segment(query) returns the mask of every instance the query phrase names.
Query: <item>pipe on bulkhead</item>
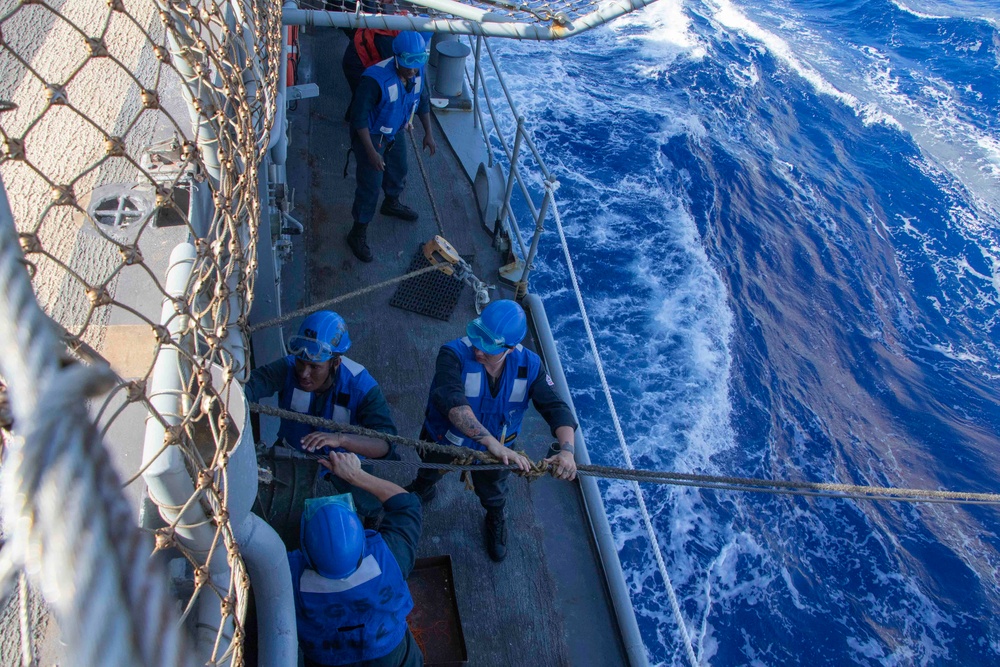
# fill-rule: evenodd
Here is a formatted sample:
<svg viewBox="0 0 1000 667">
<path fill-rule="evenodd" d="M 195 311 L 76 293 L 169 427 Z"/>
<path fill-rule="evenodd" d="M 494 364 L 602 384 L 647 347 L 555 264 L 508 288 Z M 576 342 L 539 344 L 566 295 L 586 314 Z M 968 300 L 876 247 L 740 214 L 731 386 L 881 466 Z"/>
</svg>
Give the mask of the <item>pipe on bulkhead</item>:
<svg viewBox="0 0 1000 667">
<path fill-rule="evenodd" d="M 185 57 L 190 53 L 198 53 L 187 35 L 183 33 L 183 24 L 178 21 L 174 26 L 176 30 L 166 30 L 166 36 L 171 56 L 171 62 L 184 82 L 179 88 L 188 109 L 194 135 L 197 139 L 204 167 L 216 184 L 220 183 L 221 171 L 221 164 L 218 153 L 218 138 L 215 122 L 211 117 L 211 111 L 214 107 L 211 91 Z"/>
<path fill-rule="evenodd" d="M 279 77 L 277 93 L 277 107 L 274 122 L 271 129 L 270 141 L 268 146 L 272 162 L 277 165 L 285 165 L 287 158 L 288 147 L 287 126 L 287 78 L 289 46 L 287 26 L 281 26 L 281 53 L 279 61 Z M 284 2 L 283 9 L 292 10 L 297 9 L 297 5 L 294 1 Z"/>
<path fill-rule="evenodd" d="M 163 520 L 169 525 L 177 524 L 175 537 L 201 561 L 213 552 L 209 567 L 212 583 L 221 590 L 229 590 L 230 571 L 225 548 L 212 549 L 216 538 L 216 529 L 208 520 L 200 503 L 193 502 L 184 507 L 195 492 L 194 484 L 179 445 L 168 444 L 166 426 L 177 426 L 183 421 L 181 398 L 185 390 L 184 364 L 176 346 L 168 343 L 160 347 L 152 369 L 149 402 L 163 418 L 165 424 L 152 414 L 147 415 L 142 458 L 143 477 L 150 499 L 157 504 Z M 176 299 L 187 293 L 197 253 L 193 245 L 182 242 L 171 252 L 160 321 L 175 342 L 186 335 L 195 335 L 190 331 L 189 314 L 178 312 Z M 219 599 L 213 594 L 201 594 L 198 598 L 196 648 L 199 659 L 210 660 L 223 621 Z M 224 638 L 232 638 L 233 626 L 230 619 L 223 631 Z"/>
<path fill-rule="evenodd" d="M 273 528 L 257 515 L 250 513 L 236 532 L 241 554 L 246 562 L 254 594 L 257 616 L 258 650 L 258 665 L 296 665 L 298 651 L 296 619 L 291 577 L 285 546 Z"/>
</svg>

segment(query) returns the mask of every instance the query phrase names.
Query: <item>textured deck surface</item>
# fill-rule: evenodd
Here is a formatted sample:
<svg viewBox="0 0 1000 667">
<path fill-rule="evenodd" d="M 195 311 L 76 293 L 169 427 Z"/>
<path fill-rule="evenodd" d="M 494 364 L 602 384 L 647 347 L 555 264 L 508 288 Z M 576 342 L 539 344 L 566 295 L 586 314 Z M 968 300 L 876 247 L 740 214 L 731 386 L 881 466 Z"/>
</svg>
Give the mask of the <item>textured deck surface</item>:
<svg viewBox="0 0 1000 667">
<path fill-rule="evenodd" d="M 426 510 L 419 556 L 452 555 L 455 583 L 471 665 L 625 665 L 617 628 L 596 557 L 578 486 L 545 478 L 529 485 L 520 478 L 512 479 L 508 503 L 509 555 L 501 565 L 490 562 L 483 546 L 483 509 L 453 474 L 440 482 L 438 496 Z M 480 224 L 471 185 L 444 137 L 437 134 L 438 155 L 422 155 L 441 219 L 437 222 L 410 142 L 409 178 L 403 200 L 421 213 L 416 224 L 376 215 L 368 235 L 376 260 L 368 265 L 353 259 L 343 240 L 350 226 L 354 184 L 353 161 L 346 180 L 342 175 L 349 142 L 344 116 L 349 94 L 339 66 L 345 40 L 340 32 L 315 30 L 301 37 L 303 56 L 298 79 L 318 82 L 322 96 L 301 102 L 290 116 L 293 134 L 289 162 L 289 181 L 296 190 L 296 217 L 306 224 L 306 233 L 295 241 L 296 254 L 305 264 L 285 268 L 285 309 L 315 303 L 405 273 L 415 248 L 438 232 L 438 225 L 483 281 L 495 282 L 499 260 Z M 446 322 L 388 306 L 395 287 L 337 305 L 336 309 L 348 322 L 353 343 L 349 356 L 367 367 L 382 386 L 401 436 L 418 436 L 439 345 L 462 334 L 466 322 L 475 316 L 471 289 L 463 290 L 452 318 Z M 551 440 L 547 425 L 531 410 L 521 442 L 533 459 L 542 456 Z M 419 145 L 423 137 L 419 124 L 413 135 Z M 417 460 L 410 450 L 401 452 L 406 460 Z M 395 481 L 406 484 L 413 475 Z"/>
</svg>

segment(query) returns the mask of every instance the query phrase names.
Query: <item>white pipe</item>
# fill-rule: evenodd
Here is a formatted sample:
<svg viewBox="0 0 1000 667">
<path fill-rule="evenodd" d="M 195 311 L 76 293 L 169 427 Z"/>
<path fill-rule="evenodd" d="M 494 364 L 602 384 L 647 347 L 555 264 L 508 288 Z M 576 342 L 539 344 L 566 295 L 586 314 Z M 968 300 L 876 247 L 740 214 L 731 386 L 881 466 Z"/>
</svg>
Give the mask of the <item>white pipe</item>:
<svg viewBox="0 0 1000 667">
<path fill-rule="evenodd" d="M 374 15 L 314 10 L 284 10 L 282 20 L 285 25 L 302 25 L 343 28 L 368 28 L 479 35 L 546 41 L 564 39 L 601 25 L 632 11 L 642 8 L 656 0 L 632 0 L 626 1 L 609 2 L 590 14 L 577 18 L 567 25 L 554 24 L 550 26 L 542 24 L 511 23 L 506 16 L 484 12 L 481 18 L 435 19 L 425 17 L 396 15 Z M 456 15 L 458 11 L 472 15 L 478 15 L 478 9 L 474 13 L 462 4 L 465 9 L 443 10 Z M 430 5 L 433 0 L 419 4 Z"/>
<path fill-rule="evenodd" d="M 240 276 L 238 272 L 233 272 L 226 283 L 229 293 L 227 301 L 227 319 L 225 325 L 225 335 L 222 341 L 222 346 L 231 356 L 231 367 L 233 371 L 233 379 L 242 382 L 246 381 L 248 375 L 247 354 L 245 338 L 238 322 L 241 314 L 241 302 L 242 298 L 238 288 Z"/>
<path fill-rule="evenodd" d="M 284 165 L 287 157 L 286 109 L 287 105 L 287 78 L 289 45 L 287 28 L 283 26 L 281 30 L 281 54 L 279 60 L 279 77 L 277 93 L 277 105 L 268 148 L 271 152 L 271 159 L 275 164 Z M 283 11 L 297 9 L 297 3 L 290 1 L 283 5 Z"/>
<path fill-rule="evenodd" d="M 200 503 L 191 503 L 183 513 L 179 510 L 195 494 L 194 484 L 178 445 L 164 447 L 166 431 L 162 422 L 151 414 L 147 416 L 142 458 L 143 476 L 149 496 L 159 507 L 161 516 L 169 524 L 178 524 L 175 534 L 178 540 L 200 560 L 206 558 L 215 541 L 216 528 L 209 523 Z M 160 346 L 152 371 L 149 401 L 167 424 L 174 427 L 182 422 L 181 396 L 184 389 L 184 362 L 174 344 Z M 185 334 L 189 325 L 189 316 L 176 313 L 174 298 L 187 294 L 197 253 L 193 245 L 182 242 L 171 253 L 160 320 L 175 341 Z M 197 614 L 197 656 L 204 661 L 211 659 L 219 629 L 223 623 L 219 598 L 208 590 L 199 595 Z M 228 590 L 231 575 L 225 547 L 218 545 L 208 565 L 212 582 L 223 590 Z M 223 640 L 232 637 L 232 621 L 227 619 Z"/>
<path fill-rule="evenodd" d="M 498 14 L 450 0 L 410 0 L 411 4 L 425 7 L 429 9 L 478 22 L 511 22 L 514 20 L 506 15 Z"/>
<path fill-rule="evenodd" d="M 287 562 L 285 546 L 273 528 L 257 515 L 250 513 L 237 530 L 236 536 L 249 573 L 257 612 L 258 665 L 296 665 L 298 652 L 296 619 L 291 577 Z"/>
<path fill-rule="evenodd" d="M 204 110 L 216 106 L 210 91 L 185 58 L 191 45 L 190 38 L 180 32 L 182 28 L 177 25 L 177 31 L 168 30 L 166 35 L 171 54 L 171 61 L 184 82 L 180 87 L 188 109 L 193 131 L 196 137 L 205 169 L 217 184 L 220 180 L 222 167 L 218 155 L 218 137 L 214 121 L 209 118 Z M 198 52 L 192 49 L 192 53 Z"/>
</svg>

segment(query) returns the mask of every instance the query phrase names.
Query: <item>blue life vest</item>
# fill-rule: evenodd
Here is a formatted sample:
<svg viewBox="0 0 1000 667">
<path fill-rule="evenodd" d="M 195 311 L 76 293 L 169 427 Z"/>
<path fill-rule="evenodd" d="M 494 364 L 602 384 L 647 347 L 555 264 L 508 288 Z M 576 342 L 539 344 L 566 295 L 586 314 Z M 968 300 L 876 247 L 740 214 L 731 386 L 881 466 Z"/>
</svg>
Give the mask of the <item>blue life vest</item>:
<svg viewBox="0 0 1000 667">
<path fill-rule="evenodd" d="M 508 445 L 516 439 L 521 427 L 524 413 L 529 403 L 529 389 L 538 376 L 542 362 L 537 354 L 518 345 L 507 354 L 496 398 L 491 394 L 486 369 L 474 358 L 474 348 L 466 336 L 452 341 L 443 346 L 457 353 L 462 362 L 462 380 L 467 401 L 479 422 L 495 437 L 499 440 L 505 424 L 507 428 L 504 445 Z M 468 438 L 452 425 L 447 416 L 442 414 L 429 400 L 426 411 L 425 428 L 436 441 L 485 451 L 486 447 Z"/>
<path fill-rule="evenodd" d="M 288 366 L 285 384 L 278 396 L 279 408 L 332 420 L 342 424 L 358 425 L 357 414 L 358 409 L 365 396 L 378 384 L 363 366 L 346 357 L 341 357 L 341 363 L 337 372 L 335 385 L 325 394 L 322 404 L 315 405 L 318 393 L 304 391 L 298 388 L 294 369 L 295 357 L 290 355 L 285 358 Z M 301 439 L 306 435 L 314 431 L 330 432 L 329 429 L 318 428 L 299 422 L 282 419 L 277 434 L 292 448 L 302 450 Z M 339 447 L 337 451 L 346 451 Z"/>
<path fill-rule="evenodd" d="M 292 577 L 299 643 L 304 655 L 313 661 L 328 665 L 341 665 L 380 658 L 390 653 L 404 638 L 407 629 L 406 618 L 413 607 L 413 602 L 400 568 L 391 551 L 377 532 L 368 530 L 366 534 L 365 552 L 358 570 L 345 579 L 327 579 L 306 566 L 304 554 L 298 550 L 288 554 Z"/>
<path fill-rule="evenodd" d="M 381 91 L 380 101 L 369 114 L 368 130 L 372 136 L 380 134 L 385 136 L 387 140 L 393 140 L 395 134 L 403 127 L 419 104 L 424 70 L 422 66 L 413 80 L 412 90 L 408 92 L 402 80 L 396 72 L 395 58 L 389 58 L 367 68 L 362 75 L 372 78 L 379 84 Z"/>
</svg>

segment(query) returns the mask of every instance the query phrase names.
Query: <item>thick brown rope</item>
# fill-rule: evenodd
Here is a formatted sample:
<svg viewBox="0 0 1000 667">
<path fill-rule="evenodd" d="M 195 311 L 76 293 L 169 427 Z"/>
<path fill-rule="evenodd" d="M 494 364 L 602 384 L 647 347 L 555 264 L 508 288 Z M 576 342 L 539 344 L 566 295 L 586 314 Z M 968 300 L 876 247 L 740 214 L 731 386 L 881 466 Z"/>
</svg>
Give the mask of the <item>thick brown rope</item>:
<svg viewBox="0 0 1000 667">
<path fill-rule="evenodd" d="M 831 483 L 777 480 L 658 471 L 635 470 L 609 466 L 577 465 L 577 474 L 613 479 L 681 486 L 690 486 L 711 490 L 726 490 L 846 499 L 969 504 L 1000 504 L 1000 493 L 979 493 Z M 434 464 L 421 462 L 370 460 L 373 464 L 394 467 L 425 468 L 446 471 L 470 472 L 508 469 L 532 481 L 549 473 L 552 467 L 543 460 L 531 463 L 530 472 L 520 472 L 515 464 L 503 464 L 487 453 L 467 448 L 411 439 L 259 404 L 250 403 L 251 411 L 309 424 L 316 427 L 371 437 L 423 451 L 433 451 L 451 455 L 455 460 L 450 464 Z M 311 458 L 324 458 L 314 454 Z"/>
</svg>

